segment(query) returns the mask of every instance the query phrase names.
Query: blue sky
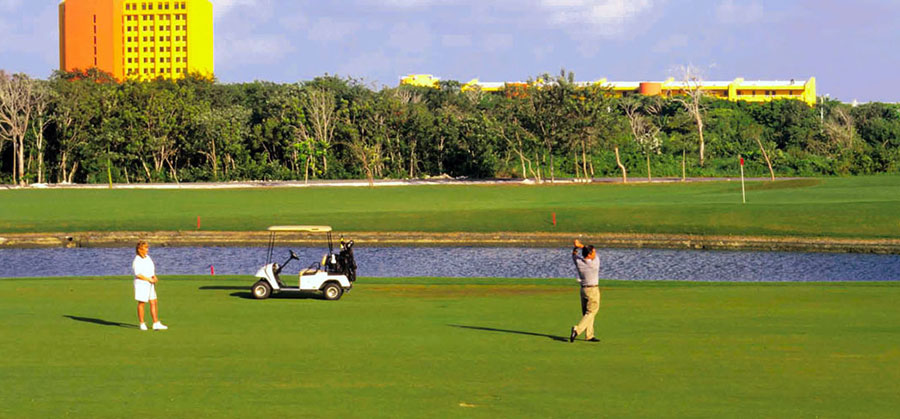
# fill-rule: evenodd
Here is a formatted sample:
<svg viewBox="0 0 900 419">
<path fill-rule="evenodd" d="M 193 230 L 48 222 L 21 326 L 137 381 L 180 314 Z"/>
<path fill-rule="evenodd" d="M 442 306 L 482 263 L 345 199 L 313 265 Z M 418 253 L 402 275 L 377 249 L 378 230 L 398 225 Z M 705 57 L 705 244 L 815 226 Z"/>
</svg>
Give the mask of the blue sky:
<svg viewBox="0 0 900 419">
<path fill-rule="evenodd" d="M 556 73 L 562 68 L 575 72 L 577 80 L 594 80 L 602 77 L 619 81 L 660 80 L 673 75 L 677 66 L 691 64 L 701 69 L 707 80 L 730 80 L 736 77 L 754 80 L 817 78 L 818 92 L 845 101 L 900 101 L 898 73 L 900 33 L 894 26 L 900 19 L 900 0 L 390 0 L 213 0 L 215 17 L 216 75 L 223 83 L 262 80 L 291 83 L 327 73 L 363 79 L 374 86 L 393 86 L 407 73 L 430 73 L 445 79 L 495 81 L 525 80 L 545 72 Z M 10 72 L 22 72 L 45 79 L 58 65 L 57 0 L 0 0 L 0 68 Z"/>
</svg>

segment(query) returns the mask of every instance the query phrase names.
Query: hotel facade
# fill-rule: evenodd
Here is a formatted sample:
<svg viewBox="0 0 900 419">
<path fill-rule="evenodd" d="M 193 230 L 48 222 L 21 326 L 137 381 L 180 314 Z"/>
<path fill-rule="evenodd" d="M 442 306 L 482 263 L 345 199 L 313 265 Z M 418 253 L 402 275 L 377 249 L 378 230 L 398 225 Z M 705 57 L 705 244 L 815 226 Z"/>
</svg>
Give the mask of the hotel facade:
<svg viewBox="0 0 900 419">
<path fill-rule="evenodd" d="M 708 96 L 732 101 L 765 102 L 781 99 L 801 100 L 811 106 L 816 104 L 816 81 L 814 77 L 804 80 L 749 81 L 739 78 L 729 81 L 704 81 L 692 86 L 684 82 L 670 78 L 664 81 L 608 81 L 606 78 L 591 82 L 579 82 L 575 84 L 581 87 L 597 85 L 609 90 L 612 95 L 618 97 L 634 94 L 668 97 L 682 95 L 689 90 L 700 89 Z M 477 89 L 488 92 L 498 92 L 511 87 L 528 87 L 531 83 L 523 82 L 483 82 L 475 79 L 461 86 L 463 91 Z M 401 78 L 401 85 L 406 85 L 435 88 L 439 86 L 440 79 L 429 74 L 411 74 Z"/>
<path fill-rule="evenodd" d="M 160 77 L 174 79 L 193 73 L 209 76 L 214 75 L 212 3 L 208 0 L 150 1 L 131 0 L 62 0 L 59 4 L 60 66 L 63 71 L 86 70 L 90 68 L 97 68 L 111 74 L 120 81 L 128 79 L 145 80 L 155 79 Z"/>
</svg>

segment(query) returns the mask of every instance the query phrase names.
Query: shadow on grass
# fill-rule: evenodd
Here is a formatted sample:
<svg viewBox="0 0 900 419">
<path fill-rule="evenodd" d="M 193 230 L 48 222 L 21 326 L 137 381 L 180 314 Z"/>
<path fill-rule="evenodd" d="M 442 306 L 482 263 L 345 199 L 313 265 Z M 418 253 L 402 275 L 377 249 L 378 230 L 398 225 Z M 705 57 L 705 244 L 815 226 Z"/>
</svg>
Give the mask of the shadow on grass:
<svg viewBox="0 0 900 419">
<path fill-rule="evenodd" d="M 198 290 L 241 291 L 229 294 L 230 296 L 245 299 L 255 299 L 249 290 L 249 286 L 200 286 Z M 312 291 L 308 292 L 288 292 L 274 293 L 268 298 L 273 299 L 321 299 L 320 295 Z"/>
<path fill-rule="evenodd" d="M 501 329 L 484 327 L 472 326 L 450 324 L 449 326 L 453 327 L 460 328 L 484 331 L 505 333 L 525 335 L 531 336 L 544 337 L 551 339 L 555 341 L 564 342 L 568 342 L 568 338 L 563 337 L 545 334 L 530 332 Z"/>
<path fill-rule="evenodd" d="M 112 322 L 100 319 L 67 315 L 62 316 L 76 321 L 95 324 L 105 326 L 110 326 L 128 328 L 137 328 L 137 326 L 132 324 L 128 324 L 116 322 Z"/>
<path fill-rule="evenodd" d="M 315 293 L 309 292 L 310 293 L 292 292 L 284 292 L 270 295 L 269 299 L 295 300 L 316 299 L 322 299 L 322 297 Z M 250 291 L 244 291 L 242 292 L 237 292 L 229 294 L 232 297 L 237 297 L 237 298 L 254 300 L 255 299 Z M 241 290 L 245 288 L 237 288 Z"/>
</svg>

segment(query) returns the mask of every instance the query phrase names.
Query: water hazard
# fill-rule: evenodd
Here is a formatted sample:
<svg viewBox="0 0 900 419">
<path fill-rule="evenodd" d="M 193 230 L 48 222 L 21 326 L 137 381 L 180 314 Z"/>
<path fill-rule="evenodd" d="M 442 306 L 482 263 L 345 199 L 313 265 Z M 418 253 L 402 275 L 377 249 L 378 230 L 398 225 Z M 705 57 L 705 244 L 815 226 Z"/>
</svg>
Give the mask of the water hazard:
<svg viewBox="0 0 900 419">
<path fill-rule="evenodd" d="M 598 251 L 601 261 L 601 278 L 628 280 L 728 281 L 735 282 L 900 281 L 900 255 L 841 254 L 635 249 L 603 249 Z M 575 277 L 569 249 L 451 247 L 447 248 L 357 247 L 356 254 L 360 276 L 379 277 L 487 277 L 560 278 Z M 0 278 L 130 275 L 134 250 L 130 248 L 101 249 L 97 248 L 73 249 L 0 249 Z M 244 247 L 167 248 L 153 247 L 150 251 L 160 275 L 209 275 L 213 268 L 217 274 L 252 276 L 265 262 L 267 249 Z M 300 263 L 293 261 L 284 272 L 294 273 L 320 259 L 327 250 L 312 248 L 294 248 L 300 257 Z M 288 248 L 276 248 L 275 259 L 280 263 L 286 259 Z"/>
</svg>

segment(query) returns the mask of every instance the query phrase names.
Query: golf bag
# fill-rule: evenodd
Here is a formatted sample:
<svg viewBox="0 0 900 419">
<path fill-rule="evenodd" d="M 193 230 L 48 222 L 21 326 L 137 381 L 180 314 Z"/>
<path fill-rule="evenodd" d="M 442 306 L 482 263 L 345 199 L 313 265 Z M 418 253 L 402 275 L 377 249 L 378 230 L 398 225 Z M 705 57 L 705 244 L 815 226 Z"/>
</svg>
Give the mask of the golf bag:
<svg viewBox="0 0 900 419">
<path fill-rule="evenodd" d="M 337 262 L 339 270 L 343 274 L 352 282 L 356 280 L 356 275 L 357 267 L 353 251 L 354 242 L 351 240 L 345 244 L 342 239 L 341 246 L 341 250 L 337 258 Z"/>
</svg>

